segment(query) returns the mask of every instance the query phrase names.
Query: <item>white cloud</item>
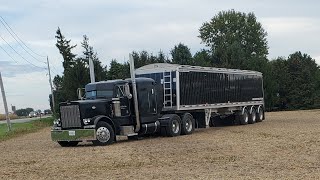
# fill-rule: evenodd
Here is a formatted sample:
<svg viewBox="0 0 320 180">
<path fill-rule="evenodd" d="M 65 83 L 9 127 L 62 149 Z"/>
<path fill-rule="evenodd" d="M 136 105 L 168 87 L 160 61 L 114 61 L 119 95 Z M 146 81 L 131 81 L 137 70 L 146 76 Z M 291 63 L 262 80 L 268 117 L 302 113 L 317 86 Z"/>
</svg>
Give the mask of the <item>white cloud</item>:
<svg viewBox="0 0 320 180">
<path fill-rule="evenodd" d="M 62 58 L 55 46 L 55 32 L 58 25 L 67 39 L 71 39 L 71 44 L 78 44 L 73 53 L 80 55 L 82 51 L 80 43 L 84 34 L 88 35 L 91 44 L 98 53 L 100 59 L 104 65 L 109 65 L 110 60 L 115 58 L 121 61 L 128 58 L 128 53 L 134 50 L 138 51 L 146 50 L 155 54 L 161 49 L 167 55 L 172 47 L 180 42 L 187 44 L 193 53 L 204 47 L 198 37 L 198 30 L 202 23 L 209 20 L 221 10 L 233 9 L 244 12 L 254 12 L 268 33 L 270 59 L 279 56 L 287 56 L 297 50 L 314 56 L 319 64 L 319 47 L 320 37 L 318 33 L 320 29 L 320 21 L 318 9 L 320 3 L 315 1 L 307 3 L 300 1 L 279 0 L 261 1 L 245 0 L 240 2 L 233 0 L 222 1 L 212 0 L 195 1 L 191 0 L 177 0 L 169 1 L 155 0 L 151 1 L 143 0 L 132 1 L 126 0 L 110 0 L 106 1 L 96 0 L 89 1 L 81 0 L 63 0 L 51 1 L 47 0 L 11 1 L 0 0 L 0 10 L 4 18 L 26 44 L 38 53 L 48 55 L 53 72 L 53 76 L 62 72 Z M 27 70 L 26 62 L 16 55 L 0 40 L 0 45 L 4 46 L 19 61 L 19 65 L 0 64 L 0 69 L 8 71 L 11 75 L 17 73 L 17 77 L 7 75 L 5 79 L 9 83 L 7 87 L 12 95 L 25 95 L 9 97 L 10 103 L 16 104 L 17 108 L 30 106 L 37 108 L 48 107 L 49 86 L 45 71 L 32 73 L 28 71 L 23 75 L 19 73 Z M 0 28 L 0 34 L 29 60 L 39 65 L 22 50 L 9 35 L 4 28 Z M 0 52 L 0 61 L 11 61 L 4 52 Z M 46 57 L 40 59 L 45 61 Z M 2 108 L 0 102 L 0 113 Z M 291 9 L 286 11 L 283 9 Z"/>
<path fill-rule="evenodd" d="M 312 57 L 314 58 L 316 62 L 319 66 L 320 68 L 320 56 L 314 56 L 316 57 Z"/>
<path fill-rule="evenodd" d="M 8 106 L 10 107 L 11 104 L 16 106 L 17 109 L 31 107 L 35 109 L 39 109 L 43 110 L 49 108 L 48 96 L 50 93 L 50 89 L 49 85 L 48 78 L 45 73 L 39 72 L 24 74 L 18 75 L 14 77 L 2 77 L 3 79 L 4 86 L 7 97 Z M 0 109 L 0 113 L 4 113 L 2 99 L 1 97 Z"/>
<path fill-rule="evenodd" d="M 298 33 L 305 33 L 317 31 L 320 29 L 320 20 L 315 18 L 292 17 L 273 17 L 271 18 L 262 18 L 261 21 L 267 32 L 273 35 L 293 34 Z"/>
</svg>

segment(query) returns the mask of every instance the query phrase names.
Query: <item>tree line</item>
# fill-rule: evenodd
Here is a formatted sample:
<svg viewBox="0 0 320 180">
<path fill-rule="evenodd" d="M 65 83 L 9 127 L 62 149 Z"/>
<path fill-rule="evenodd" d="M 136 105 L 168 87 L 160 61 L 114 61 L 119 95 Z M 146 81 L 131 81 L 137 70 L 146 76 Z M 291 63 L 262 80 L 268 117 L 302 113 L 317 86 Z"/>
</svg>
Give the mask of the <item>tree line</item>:
<svg viewBox="0 0 320 180">
<path fill-rule="evenodd" d="M 204 48 L 192 54 L 189 47 L 182 43 L 175 45 L 171 50 L 168 57 L 161 50 L 156 54 L 150 53 L 146 51 L 132 52 L 136 68 L 153 63 L 169 63 L 200 66 L 255 70 L 263 73 L 263 77 L 265 94 L 265 102 L 267 110 L 299 109 L 320 108 L 320 70 L 314 59 L 308 55 L 299 51 L 294 52 L 286 57 L 279 57 L 271 60 L 267 58 L 268 52 L 267 32 L 263 29 L 262 25 L 257 19 L 254 13 L 244 13 L 233 10 L 229 10 L 220 12 L 207 22 L 203 23 L 199 30 L 199 37 L 205 46 Z M 90 82 L 88 63 L 90 58 L 94 61 L 95 75 L 96 81 L 116 79 L 122 79 L 130 77 L 129 62 L 120 63 L 116 59 L 112 59 L 108 67 L 103 66 L 92 46 L 89 45 L 89 38 L 84 34 L 81 46 L 83 50 L 82 55 L 76 55 L 71 51 L 77 46 L 71 44 L 71 40 L 65 39 L 59 27 L 56 33 L 56 46 L 63 58 L 63 63 L 64 71 L 62 76 L 56 75 L 53 80 L 54 88 L 54 94 L 56 102 L 56 113 L 58 110 L 58 103 L 70 100 L 77 100 L 76 89 L 83 86 Z"/>
</svg>

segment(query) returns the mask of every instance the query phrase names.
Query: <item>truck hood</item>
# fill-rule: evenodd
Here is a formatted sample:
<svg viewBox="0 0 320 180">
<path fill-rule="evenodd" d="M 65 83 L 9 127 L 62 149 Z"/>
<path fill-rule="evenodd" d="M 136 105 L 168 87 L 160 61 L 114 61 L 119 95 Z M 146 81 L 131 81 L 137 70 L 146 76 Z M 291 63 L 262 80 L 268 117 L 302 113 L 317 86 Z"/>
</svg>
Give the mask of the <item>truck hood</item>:
<svg viewBox="0 0 320 180">
<path fill-rule="evenodd" d="M 67 102 L 60 103 L 60 106 L 77 105 L 79 106 L 80 114 L 81 119 L 94 117 L 98 115 L 105 115 L 109 116 L 111 115 L 112 107 L 111 105 L 112 101 L 111 99 L 97 99 L 93 100 L 82 100 Z"/>
</svg>

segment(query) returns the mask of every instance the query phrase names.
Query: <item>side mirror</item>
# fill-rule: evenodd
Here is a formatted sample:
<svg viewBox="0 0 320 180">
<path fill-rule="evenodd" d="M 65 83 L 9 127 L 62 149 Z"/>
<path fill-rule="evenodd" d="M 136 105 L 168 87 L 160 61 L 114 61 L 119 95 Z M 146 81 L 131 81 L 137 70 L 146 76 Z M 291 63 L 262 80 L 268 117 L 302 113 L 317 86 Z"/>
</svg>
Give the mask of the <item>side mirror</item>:
<svg viewBox="0 0 320 180">
<path fill-rule="evenodd" d="M 83 92 L 84 88 L 78 88 L 77 91 L 78 99 L 80 100 L 84 99 L 83 96 Z"/>
<path fill-rule="evenodd" d="M 125 94 L 129 100 L 130 99 L 132 98 L 132 94 L 131 94 L 129 85 L 127 82 L 124 87 L 125 89 Z"/>
</svg>

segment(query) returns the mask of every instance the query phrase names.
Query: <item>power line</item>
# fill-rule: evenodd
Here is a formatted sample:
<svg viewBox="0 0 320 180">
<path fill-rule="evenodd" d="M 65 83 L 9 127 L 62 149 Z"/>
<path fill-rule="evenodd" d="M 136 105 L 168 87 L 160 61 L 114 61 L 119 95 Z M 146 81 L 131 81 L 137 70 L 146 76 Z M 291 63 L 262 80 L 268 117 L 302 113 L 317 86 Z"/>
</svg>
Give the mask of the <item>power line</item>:
<svg viewBox="0 0 320 180">
<path fill-rule="evenodd" d="M 18 64 L 18 62 L 5 50 L 0 44 L 0 47 L 12 60 Z"/>
<path fill-rule="evenodd" d="M 15 63 L 19 65 L 18 61 L 17 61 L 3 48 L 0 44 L 0 48 L 12 59 Z M 22 71 L 25 72 L 27 71 Z"/>
<path fill-rule="evenodd" d="M 35 67 L 43 69 L 47 69 L 46 68 L 38 66 L 32 63 L 25 58 L 12 47 L 0 34 L 0 38 L 5 42 L 6 42 L 7 45 L 17 54 L 23 59 L 27 62 Z"/>
<path fill-rule="evenodd" d="M 26 45 L 12 29 L 4 19 L 1 15 L 0 17 L 3 21 L 9 28 L 16 37 L 20 40 L 23 45 L 35 54 L 41 57 L 45 57 L 47 56 L 41 55 L 39 54 L 34 51 Z"/>
<path fill-rule="evenodd" d="M 0 18 L 0 21 L 5 28 L 16 41 L 21 47 L 23 49 L 32 57 L 39 62 L 46 64 L 46 63 L 40 60 L 35 57 L 30 53 L 28 53 L 30 52 L 26 50 L 22 45 L 15 37 L 6 26 Z"/>
</svg>

